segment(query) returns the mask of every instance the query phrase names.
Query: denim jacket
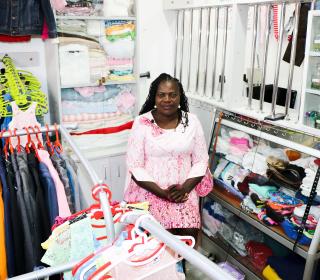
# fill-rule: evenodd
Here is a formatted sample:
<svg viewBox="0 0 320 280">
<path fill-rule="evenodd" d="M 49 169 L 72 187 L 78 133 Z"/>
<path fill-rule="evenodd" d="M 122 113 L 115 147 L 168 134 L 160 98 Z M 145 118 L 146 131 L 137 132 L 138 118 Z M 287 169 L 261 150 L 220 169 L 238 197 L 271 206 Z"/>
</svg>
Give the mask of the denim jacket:
<svg viewBox="0 0 320 280">
<path fill-rule="evenodd" d="M 53 38 L 57 37 L 56 25 L 54 15 L 50 4 L 50 0 L 0 0 L 0 34 L 15 36 L 22 35 L 41 35 L 42 33 L 44 20 L 45 18 L 48 28 L 48 32 L 49 38 Z"/>
</svg>

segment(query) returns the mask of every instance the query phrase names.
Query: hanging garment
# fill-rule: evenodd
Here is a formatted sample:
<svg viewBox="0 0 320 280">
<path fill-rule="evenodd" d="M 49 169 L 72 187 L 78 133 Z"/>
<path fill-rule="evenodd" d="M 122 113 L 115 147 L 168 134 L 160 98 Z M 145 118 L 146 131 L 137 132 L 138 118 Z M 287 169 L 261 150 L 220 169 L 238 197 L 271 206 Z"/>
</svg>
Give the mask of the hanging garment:
<svg viewBox="0 0 320 280">
<path fill-rule="evenodd" d="M 16 184 L 17 192 L 17 201 L 19 212 L 21 219 L 24 238 L 24 258 L 25 262 L 24 264 L 25 272 L 33 271 L 34 268 L 37 264 L 37 258 L 33 241 L 32 237 L 34 229 L 29 221 L 29 217 L 31 210 L 29 207 L 27 211 L 27 204 L 24 199 L 24 192 L 23 183 L 21 178 L 19 169 L 16 157 L 16 153 L 12 153 L 11 158 L 14 174 Z M 28 195 L 26 193 L 26 198 Z"/>
<path fill-rule="evenodd" d="M 51 231 L 51 227 L 49 219 L 48 208 L 47 203 L 46 205 L 45 200 L 44 187 L 41 185 L 39 175 L 39 164 L 37 160 L 34 152 L 30 152 L 27 156 L 27 162 L 30 175 L 34 184 L 35 190 L 35 199 L 37 212 L 39 213 L 39 225 L 40 241 L 42 242 L 46 240 L 50 235 Z"/>
<path fill-rule="evenodd" d="M 54 15 L 50 4 L 50 0 L 35 1 L 33 0 L 14 0 L 10 1 L 2 1 L 0 5 L 0 33 L 14 36 L 21 35 L 41 35 L 43 26 L 44 19 L 47 22 L 49 30 L 49 37 L 53 38 L 57 37 L 56 27 Z"/>
<path fill-rule="evenodd" d="M 37 103 L 35 102 L 32 103 L 27 110 L 24 111 L 20 110 L 18 106 L 14 100 L 12 103 L 11 101 L 12 115 L 13 113 L 12 119 L 8 126 L 11 131 L 14 131 L 15 127 L 17 129 L 22 129 L 25 127 L 34 126 L 41 126 L 41 124 L 37 121 L 36 116 L 36 109 Z M 27 142 L 28 142 L 28 136 L 20 136 L 20 142 L 21 146 L 25 147 Z M 17 137 L 12 137 L 11 140 L 13 147 L 15 147 L 18 145 L 18 141 Z M 37 140 L 36 135 L 32 134 L 31 137 L 32 141 L 37 142 Z"/>
<path fill-rule="evenodd" d="M 5 232 L 5 223 L 4 204 L 2 198 L 2 184 L 0 184 L 0 260 L 1 258 L 0 267 L 0 279 L 6 279 L 7 277 L 7 264 L 6 251 Z"/>
<path fill-rule="evenodd" d="M 185 128 L 181 122 L 176 129 L 167 130 L 163 129 L 156 125 L 151 112 L 149 112 L 136 118 L 132 128 L 130 137 L 128 141 L 128 147 L 127 162 L 128 170 L 125 194 L 125 200 L 129 202 L 146 201 L 150 201 L 150 213 L 166 228 L 200 228 L 199 200 L 196 188 L 189 193 L 189 199 L 184 203 L 173 203 L 160 198 L 138 186 L 131 178 L 132 174 L 139 181 L 150 181 L 165 189 L 174 184 L 183 184 L 186 179 L 195 177 L 204 176 L 208 167 L 208 155 L 205 140 L 200 122 L 195 115 L 188 113 L 189 124 Z M 208 194 L 212 188 L 212 179 L 205 176 L 199 185 L 203 185 Z"/>
<path fill-rule="evenodd" d="M 300 10 L 299 23 L 297 37 L 297 45 L 295 61 L 295 65 L 300 67 L 304 59 L 305 49 L 307 28 L 308 12 L 310 9 L 310 3 L 302 3 L 301 6 Z M 289 63 L 290 63 L 291 51 L 292 45 L 292 41 L 290 41 L 288 45 L 284 55 L 283 60 Z"/>
<path fill-rule="evenodd" d="M 16 158 L 22 183 L 23 197 L 25 203 L 27 214 L 26 212 L 28 218 L 26 222 L 28 222 L 32 233 L 31 236 L 33 247 L 34 252 L 36 260 L 36 264 L 39 265 L 42 253 L 41 246 L 40 247 L 41 242 L 40 233 L 40 224 L 39 209 L 37 209 L 36 200 L 36 185 L 32 177 L 28 167 L 28 163 L 26 150 L 22 146 L 20 152 L 16 150 Z"/>
<path fill-rule="evenodd" d="M 10 194 L 10 209 L 12 229 L 13 246 L 14 247 L 10 249 L 14 255 L 14 261 L 15 267 L 14 276 L 20 275 L 27 272 L 25 268 L 25 264 L 24 257 L 25 259 L 24 238 L 24 232 L 22 220 L 20 210 L 18 204 L 17 190 L 17 186 L 15 180 L 15 174 L 13 168 L 12 162 L 11 161 L 11 157 L 9 157 L 5 160 L 6 176 L 6 180 Z"/>
<path fill-rule="evenodd" d="M 59 209 L 59 216 L 62 217 L 66 217 L 71 215 L 71 214 L 67 199 L 63 184 L 60 179 L 58 173 L 54 167 L 51 160 L 48 152 L 44 150 L 38 150 L 38 154 L 41 162 L 43 162 L 47 167 L 54 182 L 56 189 L 57 196 Z"/>
<path fill-rule="evenodd" d="M 5 243 L 6 258 L 8 273 L 7 273 L 9 277 L 10 277 L 14 276 L 15 269 L 14 252 L 13 240 L 12 223 L 11 224 L 12 219 L 11 212 L 10 195 L 10 191 L 7 184 L 6 177 L 6 173 L 4 163 L 3 155 L 1 153 L 0 156 L 0 176 L 2 188 L 2 194 L 4 206 L 4 210 L 5 232 Z M 1 272 L 0 275 L 1 277 Z"/>
<path fill-rule="evenodd" d="M 69 207 L 71 212 L 74 213 L 75 211 L 74 205 L 72 201 L 71 189 L 69 179 L 67 174 L 66 165 L 65 161 L 56 153 L 55 153 L 51 156 L 51 160 L 54 166 L 58 173 L 60 178 L 63 183 Z"/>
<path fill-rule="evenodd" d="M 59 208 L 57 194 L 55 185 L 48 168 L 43 162 L 39 162 L 39 173 L 41 184 L 44 188 L 45 203 L 48 208 L 49 220 L 50 226 L 54 225 L 55 219 L 58 215 L 59 217 Z"/>
</svg>

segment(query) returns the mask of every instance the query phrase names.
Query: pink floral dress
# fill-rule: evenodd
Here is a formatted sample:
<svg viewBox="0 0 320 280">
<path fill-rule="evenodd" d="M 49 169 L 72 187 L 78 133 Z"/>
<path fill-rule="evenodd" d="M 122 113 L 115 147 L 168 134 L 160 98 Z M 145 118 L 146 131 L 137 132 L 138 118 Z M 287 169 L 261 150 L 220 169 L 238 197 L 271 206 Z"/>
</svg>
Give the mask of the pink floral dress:
<svg viewBox="0 0 320 280">
<path fill-rule="evenodd" d="M 176 129 L 163 129 L 157 126 L 153 119 L 151 111 L 136 118 L 134 122 L 128 142 L 127 157 L 127 162 L 128 174 L 125 192 L 125 199 L 127 202 L 148 201 L 150 204 L 150 212 L 166 229 L 175 228 L 200 228 L 199 196 L 206 196 L 212 189 L 212 177 L 208 169 L 208 156 L 206 144 L 202 128 L 198 119 L 195 115 L 188 113 L 189 124 L 185 129 L 181 122 Z M 186 179 L 206 175 L 203 179 L 189 195 L 189 199 L 183 203 L 174 203 L 160 198 L 140 187 L 131 179 L 131 173 L 139 181 L 151 181 L 157 183 L 161 188 L 165 189 L 174 184 L 180 184 L 184 183 Z"/>
</svg>

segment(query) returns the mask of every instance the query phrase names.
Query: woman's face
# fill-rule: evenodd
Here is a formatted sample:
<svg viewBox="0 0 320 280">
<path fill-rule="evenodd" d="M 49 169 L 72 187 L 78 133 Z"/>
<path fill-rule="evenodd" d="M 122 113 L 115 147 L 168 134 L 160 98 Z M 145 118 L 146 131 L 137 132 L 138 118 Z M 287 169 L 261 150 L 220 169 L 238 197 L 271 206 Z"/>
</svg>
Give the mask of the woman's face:
<svg viewBox="0 0 320 280">
<path fill-rule="evenodd" d="M 178 107 L 180 103 L 180 94 L 179 90 L 178 85 L 176 82 L 172 81 L 164 81 L 159 84 L 158 89 L 156 93 L 155 100 L 155 104 L 157 107 L 157 113 L 168 116 L 169 116 L 177 113 Z"/>
</svg>

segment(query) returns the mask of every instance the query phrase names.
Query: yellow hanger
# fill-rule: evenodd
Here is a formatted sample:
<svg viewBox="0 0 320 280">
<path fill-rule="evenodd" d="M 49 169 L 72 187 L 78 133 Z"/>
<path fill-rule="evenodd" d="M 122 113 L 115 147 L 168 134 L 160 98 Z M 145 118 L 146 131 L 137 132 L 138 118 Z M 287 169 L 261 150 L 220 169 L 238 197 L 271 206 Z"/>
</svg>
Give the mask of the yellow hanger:
<svg viewBox="0 0 320 280">
<path fill-rule="evenodd" d="M 41 91 L 41 83 L 30 72 L 16 69 L 12 60 L 7 54 L 2 58 L 2 62 L 5 67 L 5 71 L 0 73 L 0 82 L 3 86 L 1 93 L 0 100 L 0 111 L 1 117 L 5 117 L 12 116 L 12 112 L 10 103 L 14 100 L 21 110 L 27 110 L 32 103 L 35 102 L 37 103 L 36 110 L 36 115 L 42 116 L 48 112 L 48 104 L 47 97 L 45 93 Z"/>
</svg>

